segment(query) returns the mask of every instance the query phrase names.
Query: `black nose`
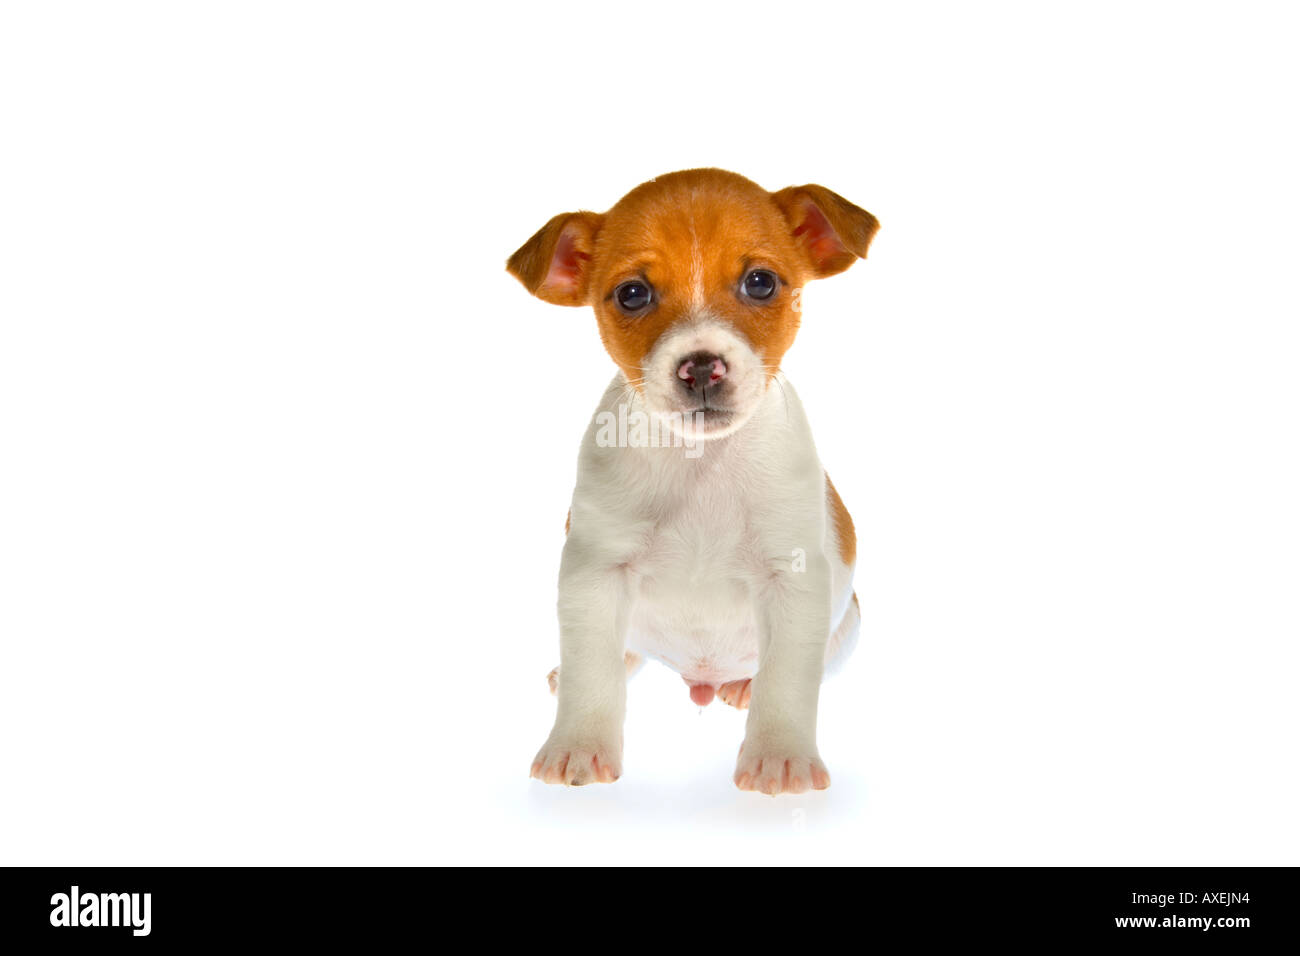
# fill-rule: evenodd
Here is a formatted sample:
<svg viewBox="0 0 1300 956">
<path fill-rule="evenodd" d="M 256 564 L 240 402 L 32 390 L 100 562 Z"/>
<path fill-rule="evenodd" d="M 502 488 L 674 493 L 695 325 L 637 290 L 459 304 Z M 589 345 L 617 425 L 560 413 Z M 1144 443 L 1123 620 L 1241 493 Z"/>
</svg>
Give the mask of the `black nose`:
<svg viewBox="0 0 1300 956">
<path fill-rule="evenodd" d="M 727 368 L 721 357 L 713 353 L 695 352 L 685 357 L 679 365 L 677 375 L 683 386 L 690 391 L 697 391 L 716 384 L 726 376 Z"/>
</svg>

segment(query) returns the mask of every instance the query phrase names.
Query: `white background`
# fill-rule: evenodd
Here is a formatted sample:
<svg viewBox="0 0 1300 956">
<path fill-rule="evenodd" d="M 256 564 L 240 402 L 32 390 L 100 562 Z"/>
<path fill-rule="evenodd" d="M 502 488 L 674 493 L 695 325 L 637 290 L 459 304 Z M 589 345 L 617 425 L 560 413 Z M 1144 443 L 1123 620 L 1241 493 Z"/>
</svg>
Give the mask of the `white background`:
<svg viewBox="0 0 1300 956">
<path fill-rule="evenodd" d="M 18 864 L 489 863 L 1300 864 L 1296 704 L 1300 509 L 1296 31 L 1285 4 L 382 4 L 5 4 L 0 33 L 0 862 Z M 502 270 L 505 258 L 556 212 L 605 207 L 647 177 L 700 164 L 734 169 L 770 188 L 817 181 L 870 210 L 884 223 L 868 261 L 807 291 L 803 330 L 785 365 L 810 413 L 823 458 L 857 521 L 864 637 L 848 668 L 824 687 L 819 741 L 835 782 L 829 792 L 776 799 L 735 791 L 730 780 L 744 715 L 691 705 L 679 677 L 652 665 L 631 684 L 624 779 L 569 792 L 526 779 L 554 712 L 543 677 L 558 659 L 553 593 L 579 437 L 611 370 L 589 313 L 535 302 Z"/>
</svg>

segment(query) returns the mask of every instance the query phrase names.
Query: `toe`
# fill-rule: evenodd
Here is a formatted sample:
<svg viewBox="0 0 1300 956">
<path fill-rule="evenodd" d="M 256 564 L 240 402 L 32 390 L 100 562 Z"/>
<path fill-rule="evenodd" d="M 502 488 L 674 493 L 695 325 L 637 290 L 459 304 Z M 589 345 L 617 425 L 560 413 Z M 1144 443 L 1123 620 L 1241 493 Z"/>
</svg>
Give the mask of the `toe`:
<svg viewBox="0 0 1300 956">
<path fill-rule="evenodd" d="M 592 755 L 579 754 L 571 757 L 568 763 L 568 771 L 566 775 L 566 782 L 569 786 L 578 787 L 583 786 L 598 778 L 598 769 L 596 765 L 596 757 Z"/>
<path fill-rule="evenodd" d="M 785 791 L 792 793 L 803 793 L 809 790 L 811 777 L 807 765 L 792 766 L 792 762 L 787 762 L 787 770 L 785 782 Z"/>
<path fill-rule="evenodd" d="M 556 759 L 551 759 L 543 770 L 543 774 L 542 778 L 546 783 L 557 784 L 564 782 L 569 760 L 569 756 L 567 753 Z"/>
<path fill-rule="evenodd" d="M 595 776 L 597 781 L 605 783 L 611 783 L 618 779 L 619 773 L 613 764 L 607 759 L 602 759 L 599 754 L 593 760 L 595 768 Z"/>
</svg>

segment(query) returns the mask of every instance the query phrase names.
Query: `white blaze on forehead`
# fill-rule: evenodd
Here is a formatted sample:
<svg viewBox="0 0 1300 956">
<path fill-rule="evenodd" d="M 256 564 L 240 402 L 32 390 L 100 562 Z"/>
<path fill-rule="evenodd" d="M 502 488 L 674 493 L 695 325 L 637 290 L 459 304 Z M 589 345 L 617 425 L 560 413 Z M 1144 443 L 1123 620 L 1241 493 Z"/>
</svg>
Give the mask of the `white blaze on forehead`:
<svg viewBox="0 0 1300 956">
<path fill-rule="evenodd" d="M 691 287 L 691 300 L 693 308 L 700 309 L 704 306 L 704 283 L 702 254 L 698 234 L 695 228 L 694 217 L 692 212 L 690 226 L 692 246 L 690 283 Z"/>
</svg>

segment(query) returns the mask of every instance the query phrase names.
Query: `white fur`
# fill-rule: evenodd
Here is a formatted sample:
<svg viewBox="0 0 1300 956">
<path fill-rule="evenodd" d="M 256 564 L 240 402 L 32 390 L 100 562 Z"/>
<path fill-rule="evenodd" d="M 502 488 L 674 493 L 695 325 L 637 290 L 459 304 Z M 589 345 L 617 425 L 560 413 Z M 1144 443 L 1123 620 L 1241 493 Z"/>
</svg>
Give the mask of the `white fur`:
<svg viewBox="0 0 1300 956">
<path fill-rule="evenodd" d="M 652 413 L 668 413 L 673 416 L 666 421 L 685 423 L 684 433 L 694 438 L 693 418 L 684 414 L 696 406 L 696 397 L 680 389 L 676 372 L 682 356 L 699 351 L 725 356 L 730 395 L 726 402 L 735 414 L 723 427 L 715 427 L 702 434 L 713 439 L 738 430 L 760 406 L 769 380 L 760 358 L 745 339 L 729 325 L 716 319 L 706 309 L 693 310 L 691 317 L 676 324 L 657 341 L 645 360 L 643 394 L 646 406 Z"/>
<path fill-rule="evenodd" d="M 695 228 L 694 217 L 692 213 L 691 220 L 691 236 L 692 246 L 690 276 L 690 281 L 692 308 L 701 309 L 705 302 L 704 279 L 704 267 L 700 240 Z"/>
<path fill-rule="evenodd" d="M 794 770 L 820 765 L 815 736 L 818 690 L 826 669 L 851 648 L 858 629 L 858 609 L 852 598 L 852 567 L 842 564 L 828 506 L 826 480 L 801 403 L 784 377 L 768 378 L 754 353 L 730 330 L 704 316 L 667 334 L 651 355 L 647 383 L 673 381 L 666 364 L 696 347 L 726 355 L 743 413 L 729 432 L 702 442 L 694 457 L 679 447 L 600 447 L 595 417 L 583 441 L 559 583 L 561 664 L 555 727 L 536 760 L 544 769 L 568 760 L 567 782 L 581 783 L 593 756 L 620 772 L 625 698 L 624 649 L 658 659 L 690 680 L 715 684 L 752 676 L 754 680 L 745 741 L 736 776 L 785 761 Z M 672 396 L 634 393 L 620 374 L 607 389 L 598 411 L 617 413 L 620 404 L 668 410 Z"/>
</svg>

